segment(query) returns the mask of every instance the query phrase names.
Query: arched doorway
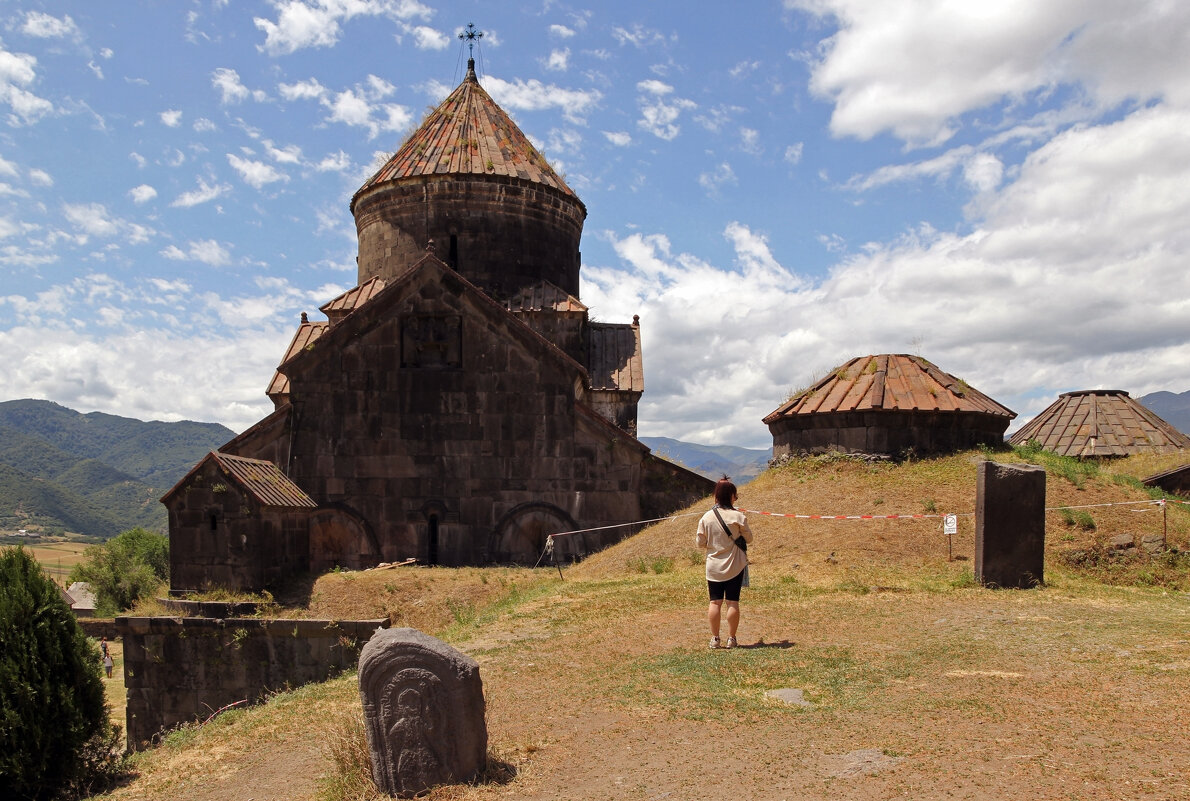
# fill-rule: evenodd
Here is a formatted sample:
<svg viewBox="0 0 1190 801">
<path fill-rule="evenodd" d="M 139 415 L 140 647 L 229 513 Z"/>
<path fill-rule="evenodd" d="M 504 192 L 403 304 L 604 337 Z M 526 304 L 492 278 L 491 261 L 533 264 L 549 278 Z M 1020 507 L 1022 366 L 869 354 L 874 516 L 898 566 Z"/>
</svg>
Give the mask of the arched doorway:
<svg viewBox="0 0 1190 801">
<path fill-rule="evenodd" d="M 380 562 L 380 552 L 374 536 L 365 522 L 352 511 L 342 508 L 325 508 L 317 511 L 310 517 L 309 536 L 309 559 L 311 572 L 316 574 L 325 572 L 337 566 L 350 569 L 360 569 L 372 567 Z"/>
<path fill-rule="evenodd" d="M 552 534 L 575 530 L 579 527 L 565 511 L 551 504 L 540 502 L 531 502 L 517 506 L 505 515 L 494 529 L 489 541 L 488 558 L 490 562 L 519 564 L 531 566 L 537 564 L 545 547 L 547 537 Z M 569 561 L 586 555 L 585 542 L 572 542 L 581 539 L 581 534 L 573 537 L 562 537 L 555 540 L 557 558 Z"/>
</svg>

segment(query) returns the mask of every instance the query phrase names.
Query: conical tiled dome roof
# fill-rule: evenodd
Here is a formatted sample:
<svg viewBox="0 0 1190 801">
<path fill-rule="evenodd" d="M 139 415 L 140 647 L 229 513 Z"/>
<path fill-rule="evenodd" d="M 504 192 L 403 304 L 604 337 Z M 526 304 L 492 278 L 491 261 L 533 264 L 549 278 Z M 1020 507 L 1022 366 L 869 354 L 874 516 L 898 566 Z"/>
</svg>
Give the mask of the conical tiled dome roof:
<svg viewBox="0 0 1190 801">
<path fill-rule="evenodd" d="M 1142 453 L 1170 453 L 1190 448 L 1190 439 L 1123 391 L 1119 390 L 1088 390 L 1065 393 L 1009 439 L 1013 445 L 1023 445 L 1034 439 L 1045 449 L 1065 456 L 1086 457 L 1126 456 Z"/>
<path fill-rule="evenodd" d="M 921 357 L 907 354 L 884 354 L 858 357 L 840 366 L 805 391 L 796 394 L 763 419 L 774 438 L 774 456 L 833 451 L 886 455 L 938 453 L 1003 443 L 1003 434 L 1015 413 Z"/>
<path fill-rule="evenodd" d="M 577 196 L 548 163 L 516 125 L 480 85 L 474 71 L 473 62 L 469 62 L 466 78 L 423 122 L 387 163 L 360 188 L 353 200 L 377 185 L 412 177 L 451 174 L 509 176 L 553 188 L 577 200 Z"/>
<path fill-rule="evenodd" d="M 942 371 L 922 357 L 904 354 L 884 354 L 858 357 L 837 368 L 811 387 L 791 398 L 763 420 L 767 424 L 784 417 L 832 412 L 917 410 L 949 412 L 977 412 L 1008 419 L 1015 417 L 1015 413 L 953 376 Z"/>
</svg>

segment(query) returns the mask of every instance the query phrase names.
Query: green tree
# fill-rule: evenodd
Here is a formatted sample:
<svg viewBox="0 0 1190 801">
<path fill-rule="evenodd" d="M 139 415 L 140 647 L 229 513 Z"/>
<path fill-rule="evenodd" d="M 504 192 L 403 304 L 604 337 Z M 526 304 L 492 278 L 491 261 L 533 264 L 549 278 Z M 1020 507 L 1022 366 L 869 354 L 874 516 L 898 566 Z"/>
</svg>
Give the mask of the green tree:
<svg viewBox="0 0 1190 801">
<path fill-rule="evenodd" d="M 53 799 L 91 785 L 88 748 L 93 756 L 97 742 L 110 744 L 112 730 L 104 698 L 98 650 L 85 636 L 55 584 L 42 571 L 35 559 L 21 547 L 0 550 L 0 798 Z"/>
<path fill-rule="evenodd" d="M 87 582 L 96 594 L 98 614 L 108 615 L 128 609 L 138 600 L 153 593 L 162 582 L 168 580 L 169 562 L 168 537 L 140 528 L 133 528 L 100 545 L 90 547 L 84 552 L 83 560 L 72 569 L 69 580 Z"/>
</svg>

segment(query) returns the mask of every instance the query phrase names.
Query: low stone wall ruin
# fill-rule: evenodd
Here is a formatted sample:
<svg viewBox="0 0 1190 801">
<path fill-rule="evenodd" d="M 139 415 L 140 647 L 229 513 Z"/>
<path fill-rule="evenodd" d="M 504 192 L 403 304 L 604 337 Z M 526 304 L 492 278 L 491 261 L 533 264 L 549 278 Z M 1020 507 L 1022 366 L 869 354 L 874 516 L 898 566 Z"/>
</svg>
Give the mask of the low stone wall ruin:
<svg viewBox="0 0 1190 801">
<path fill-rule="evenodd" d="M 214 712 L 237 702 L 255 703 L 272 692 L 325 680 L 344 670 L 355 670 L 361 649 L 378 628 L 387 628 L 388 620 L 337 621 L 242 618 L 224 619 L 206 618 L 120 617 L 114 622 L 123 642 L 124 667 L 127 702 L 127 739 L 129 751 L 144 748 L 163 731 L 179 724 L 210 717 Z"/>
</svg>

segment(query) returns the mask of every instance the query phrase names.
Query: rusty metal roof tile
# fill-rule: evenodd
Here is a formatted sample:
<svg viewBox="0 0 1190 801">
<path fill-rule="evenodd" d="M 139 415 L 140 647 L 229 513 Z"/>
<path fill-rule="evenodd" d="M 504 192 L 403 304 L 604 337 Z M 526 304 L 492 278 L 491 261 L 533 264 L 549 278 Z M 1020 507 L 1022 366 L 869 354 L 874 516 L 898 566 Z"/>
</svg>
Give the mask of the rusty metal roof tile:
<svg viewBox="0 0 1190 801">
<path fill-rule="evenodd" d="M 317 508 L 317 503 L 280 471 L 276 465 L 267 461 L 231 455 L 212 450 L 211 456 L 225 473 L 264 506 L 290 508 Z"/>
<path fill-rule="evenodd" d="M 309 322 L 304 312 L 301 322 L 284 356 L 279 364 L 279 368 L 296 355 L 312 345 L 330 326 L 330 321 L 316 322 Z M 266 393 L 271 399 L 287 395 L 289 391 L 289 380 L 279 369 L 274 374 Z"/>
<path fill-rule="evenodd" d="M 593 390 L 611 390 L 640 392 L 644 391 L 642 350 L 639 325 L 635 322 L 631 324 L 616 324 L 592 323 L 589 328 L 590 350 L 588 372 Z"/>
<path fill-rule="evenodd" d="M 1065 393 L 1012 436 L 1009 441 L 1015 445 L 1023 445 L 1032 440 L 1038 442 L 1043 448 L 1065 456 L 1086 457 L 1105 457 L 1124 456 L 1142 453 L 1171 453 L 1190 448 L 1190 438 L 1121 390 L 1085 390 Z"/>
<path fill-rule="evenodd" d="M 470 65 L 462 83 L 436 108 L 428 115 L 421 125 L 401 146 L 389 161 L 364 184 L 352 199 L 352 208 L 363 193 L 383 183 L 431 175 L 493 175 L 513 177 L 552 188 L 581 203 L 575 194 L 528 139 L 480 85 Z"/>
<path fill-rule="evenodd" d="M 514 313 L 519 312 L 552 311 L 557 312 L 585 312 L 589 309 L 575 297 L 548 281 L 543 281 L 538 284 L 527 288 L 504 302 L 505 308 Z"/>
<path fill-rule="evenodd" d="M 340 295 L 323 305 L 319 308 L 328 318 L 332 324 L 336 323 L 348 314 L 367 302 L 376 294 L 385 288 L 386 284 L 385 279 L 375 276 L 362 284 Z"/>
<path fill-rule="evenodd" d="M 919 356 L 904 354 L 882 354 L 858 357 L 840 366 L 808 388 L 792 397 L 763 419 L 766 424 L 784 417 L 854 411 L 893 411 L 920 410 L 944 412 L 973 412 L 1011 418 L 1016 417 L 1015 413 Z"/>
</svg>

